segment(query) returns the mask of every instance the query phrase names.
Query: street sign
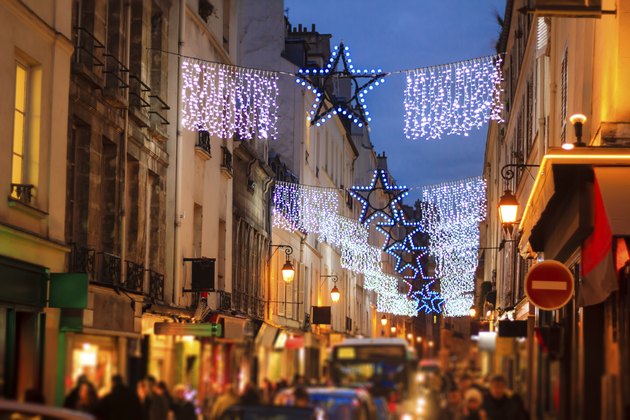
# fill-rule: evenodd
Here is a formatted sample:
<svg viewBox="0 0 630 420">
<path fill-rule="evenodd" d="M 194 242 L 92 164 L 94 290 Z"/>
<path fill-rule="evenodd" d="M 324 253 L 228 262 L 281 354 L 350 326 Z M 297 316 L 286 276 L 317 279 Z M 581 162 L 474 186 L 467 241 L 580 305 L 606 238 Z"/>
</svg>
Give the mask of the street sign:
<svg viewBox="0 0 630 420">
<path fill-rule="evenodd" d="M 553 310 L 561 308 L 571 299 L 574 289 L 574 279 L 572 274 L 566 266 L 558 261 L 551 260 L 547 260 L 536 264 L 530 268 L 525 278 L 525 292 L 527 297 L 533 304 L 541 309 L 548 310 Z"/>
</svg>

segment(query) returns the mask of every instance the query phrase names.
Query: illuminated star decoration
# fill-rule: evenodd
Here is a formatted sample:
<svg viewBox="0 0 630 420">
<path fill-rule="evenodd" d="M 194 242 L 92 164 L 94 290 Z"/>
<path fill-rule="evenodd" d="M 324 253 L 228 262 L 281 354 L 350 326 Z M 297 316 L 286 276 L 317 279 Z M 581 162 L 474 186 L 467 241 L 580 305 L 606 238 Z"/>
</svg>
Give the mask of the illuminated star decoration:
<svg viewBox="0 0 630 420">
<path fill-rule="evenodd" d="M 394 220 L 397 213 L 396 203 L 403 199 L 408 193 L 408 187 L 402 186 L 390 185 L 387 170 L 377 169 L 374 173 L 371 183 L 367 186 L 354 186 L 348 190 L 349 194 L 361 203 L 362 207 L 361 213 L 359 217 L 359 221 L 364 224 L 368 224 L 373 220 L 380 215 L 389 221 Z M 386 203 L 382 202 L 379 196 L 379 192 L 384 193 L 388 199 Z"/>
<path fill-rule="evenodd" d="M 383 234 L 386 238 L 382 248 L 386 252 L 392 255 L 398 250 L 410 253 L 423 248 L 414 244 L 413 236 L 422 231 L 421 222 L 412 222 L 405 220 L 404 211 L 394 211 L 394 218 L 388 221 L 376 224 L 376 230 Z"/>
<path fill-rule="evenodd" d="M 349 48 L 342 43 L 338 46 L 335 46 L 326 68 L 307 68 L 299 69 L 296 83 L 306 86 L 308 90 L 312 90 L 315 95 L 315 101 L 310 112 L 309 119 L 312 125 L 320 126 L 335 115 L 341 114 L 360 127 L 367 125 L 371 120 L 365 101 L 365 97 L 374 87 L 384 83 L 387 73 L 383 73 L 381 69 L 361 70 L 355 68 L 350 57 Z M 348 79 L 353 87 L 352 96 L 348 98 L 331 97 L 332 88 L 343 84 L 341 79 Z M 341 61 L 344 69 L 337 69 Z"/>
<path fill-rule="evenodd" d="M 440 294 L 434 291 L 428 291 L 423 288 L 422 290 L 413 293 L 413 297 L 417 300 L 418 304 L 417 309 L 418 313 L 423 311 L 428 314 L 434 313 L 438 314 L 442 313 L 442 307 L 445 301 L 440 295 Z"/>
</svg>

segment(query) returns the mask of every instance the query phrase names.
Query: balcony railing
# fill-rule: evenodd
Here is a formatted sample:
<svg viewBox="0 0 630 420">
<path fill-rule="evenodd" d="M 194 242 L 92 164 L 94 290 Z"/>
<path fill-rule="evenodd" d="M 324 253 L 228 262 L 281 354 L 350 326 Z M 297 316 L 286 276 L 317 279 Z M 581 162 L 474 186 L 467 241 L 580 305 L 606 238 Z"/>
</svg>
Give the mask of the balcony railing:
<svg viewBox="0 0 630 420">
<path fill-rule="evenodd" d="M 149 269 L 149 297 L 154 300 L 162 302 L 164 301 L 164 275 Z"/>
<path fill-rule="evenodd" d="M 221 168 L 226 171 L 230 174 L 232 174 L 233 168 L 233 159 L 232 154 L 226 146 L 222 146 L 221 149 L 222 149 L 222 153 Z"/>
<path fill-rule="evenodd" d="M 23 203 L 30 205 L 32 201 L 33 197 L 33 192 L 34 188 L 35 188 L 33 184 L 21 184 L 11 183 L 11 196 Z"/>
<path fill-rule="evenodd" d="M 223 291 L 217 291 L 218 299 L 218 309 L 223 311 L 227 311 L 231 310 L 232 306 L 231 294 L 227 292 Z"/>
<path fill-rule="evenodd" d="M 144 280 L 144 276 L 145 270 L 143 265 L 135 263 L 131 261 L 126 261 L 126 268 L 125 289 L 129 291 L 143 293 Z"/>
<path fill-rule="evenodd" d="M 204 151 L 208 154 L 210 155 L 211 153 L 211 141 L 209 132 L 204 130 L 199 130 L 198 133 L 197 142 L 195 146 L 195 147 L 199 148 Z"/>
<path fill-rule="evenodd" d="M 104 252 L 97 253 L 98 275 L 93 281 L 100 283 L 117 287 L 121 285 L 121 260 L 119 256 Z"/>
<path fill-rule="evenodd" d="M 87 273 L 89 281 L 93 281 L 95 277 L 96 265 L 96 254 L 95 250 L 74 243 L 71 244 L 70 267 L 70 272 L 81 273 Z"/>
</svg>

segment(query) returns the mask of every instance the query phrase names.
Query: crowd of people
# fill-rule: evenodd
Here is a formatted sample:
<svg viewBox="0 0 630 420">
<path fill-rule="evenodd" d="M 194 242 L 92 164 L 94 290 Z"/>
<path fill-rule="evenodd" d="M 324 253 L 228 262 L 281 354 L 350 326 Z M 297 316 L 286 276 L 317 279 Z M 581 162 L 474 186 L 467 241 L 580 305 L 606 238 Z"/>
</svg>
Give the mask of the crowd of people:
<svg viewBox="0 0 630 420">
<path fill-rule="evenodd" d="M 157 381 L 152 375 L 136 383 L 135 390 L 126 385 L 120 375 L 114 375 L 112 379 L 111 391 L 100 399 L 95 387 L 86 376 L 80 376 L 75 386 L 65 398 L 63 407 L 91 414 L 100 420 L 195 420 L 199 418 L 218 419 L 233 405 L 272 405 L 280 392 L 290 386 L 295 387 L 294 396 L 294 405 L 308 405 L 308 395 L 304 387 L 304 378 L 297 374 L 291 383 L 283 379 L 273 383 L 266 378 L 260 388 L 250 383 L 246 384 L 240 393 L 230 383 L 215 391 L 214 398 L 209 400 L 198 410 L 187 397 L 185 385 L 177 385 L 171 391 L 164 381 Z"/>
<path fill-rule="evenodd" d="M 519 395 L 509 390 L 507 386 L 507 379 L 501 375 L 492 376 L 486 385 L 475 382 L 469 374 L 464 374 L 457 379 L 448 375 L 443 384 L 445 397 L 440 406 L 439 420 L 524 420 L 530 418 L 525 409 L 524 404 Z"/>
<path fill-rule="evenodd" d="M 186 397 L 186 387 L 182 385 L 177 385 L 170 391 L 165 383 L 150 376 L 138 382 L 134 391 L 124 383 L 122 376 L 113 375 L 111 391 L 101 398 L 98 397 L 95 386 L 84 376 L 79 377 L 76 385 L 65 398 L 64 407 L 91 414 L 100 420 L 197 420 L 197 415 L 194 405 Z"/>
</svg>

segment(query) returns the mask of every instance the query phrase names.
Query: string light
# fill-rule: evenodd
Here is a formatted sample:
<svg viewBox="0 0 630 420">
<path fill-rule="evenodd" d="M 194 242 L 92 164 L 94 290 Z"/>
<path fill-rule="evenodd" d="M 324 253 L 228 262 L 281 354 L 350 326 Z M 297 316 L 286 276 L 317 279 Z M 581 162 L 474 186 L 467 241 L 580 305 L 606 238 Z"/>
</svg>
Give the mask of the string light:
<svg viewBox="0 0 630 420">
<path fill-rule="evenodd" d="M 337 191 L 331 189 L 327 189 L 286 182 L 276 181 L 273 192 L 273 226 L 282 229 L 292 231 L 300 231 L 310 233 L 320 233 L 324 227 L 322 223 L 337 213 L 339 203 Z"/>
<path fill-rule="evenodd" d="M 390 313 L 395 315 L 412 317 L 417 315 L 417 304 L 415 300 L 407 298 L 406 294 L 397 293 L 395 294 L 378 294 L 377 299 L 377 311 L 383 313 Z"/>
<path fill-rule="evenodd" d="M 204 130 L 215 136 L 225 139 L 237 136 L 241 139 L 246 140 L 255 138 L 272 140 L 277 138 L 278 103 L 278 73 L 226 65 L 185 58 L 182 63 L 181 69 L 182 85 L 182 126 L 193 131 Z"/>
<path fill-rule="evenodd" d="M 412 70 L 406 74 L 406 88 L 404 92 L 405 126 L 404 131 L 407 139 L 437 139 L 447 135 L 467 135 L 474 128 L 479 128 L 490 119 L 502 122 L 501 114 L 503 107 L 501 100 L 501 85 L 502 81 L 500 56 L 490 56 L 441 66 Z"/>
<path fill-rule="evenodd" d="M 486 216 L 485 181 L 479 177 L 422 188 L 422 223 L 429 236 L 429 249 L 436 261 L 435 277 L 440 280 L 442 296 L 445 300 L 444 309 L 448 316 L 466 316 L 473 301 L 473 295 L 479 239 L 479 224 Z"/>
<path fill-rule="evenodd" d="M 354 186 L 348 190 L 349 194 L 361 203 L 362 209 L 359 218 L 360 223 L 368 224 L 380 215 L 388 221 L 392 221 L 396 216 L 397 212 L 396 204 L 408 195 L 408 188 L 404 186 L 390 185 L 388 172 L 377 168 L 374 172 L 373 178 L 368 186 Z M 381 199 L 381 193 L 385 196 L 386 200 Z"/>
</svg>

